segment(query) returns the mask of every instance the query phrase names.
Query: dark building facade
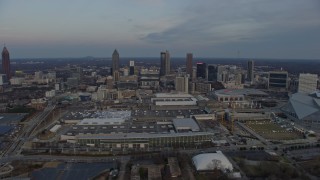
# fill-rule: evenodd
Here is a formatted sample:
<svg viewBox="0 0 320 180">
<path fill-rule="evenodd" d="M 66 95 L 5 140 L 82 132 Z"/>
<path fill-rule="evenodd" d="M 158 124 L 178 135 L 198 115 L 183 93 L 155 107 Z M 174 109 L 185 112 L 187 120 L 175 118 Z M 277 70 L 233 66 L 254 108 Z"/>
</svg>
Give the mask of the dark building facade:
<svg viewBox="0 0 320 180">
<path fill-rule="evenodd" d="M 249 62 L 248 60 L 248 66 L 247 69 L 248 67 L 247 74 L 248 72 L 247 77 L 247 78 L 251 83 L 253 81 L 254 77 L 254 61 L 250 60 Z"/>
<path fill-rule="evenodd" d="M 115 49 L 112 55 L 112 74 L 114 74 L 114 72 L 119 70 L 119 54 L 117 50 L 118 49 Z"/>
<path fill-rule="evenodd" d="M 186 58 L 186 73 L 190 75 L 191 77 L 192 75 L 192 68 L 193 54 L 191 53 L 187 53 Z"/>
<path fill-rule="evenodd" d="M 170 55 L 168 51 L 164 52 L 161 52 L 160 55 L 160 76 L 164 76 L 170 74 Z"/>
<path fill-rule="evenodd" d="M 217 80 L 218 70 L 217 65 L 208 65 L 208 81 L 212 82 L 216 82 Z"/>
<path fill-rule="evenodd" d="M 281 90 L 287 90 L 288 88 L 288 72 L 286 71 L 273 71 L 269 72 L 269 78 L 268 85 L 268 89 Z"/>
<path fill-rule="evenodd" d="M 134 75 L 135 73 L 134 61 L 130 61 L 129 64 L 129 75 Z"/>
<path fill-rule="evenodd" d="M 2 53 L 2 70 L 5 75 L 6 73 L 7 78 L 9 79 L 11 78 L 11 74 L 10 71 L 11 73 L 10 61 L 10 57 L 9 52 L 6 47 L 4 47 Z"/>
<path fill-rule="evenodd" d="M 197 78 L 207 79 L 206 78 L 206 63 L 199 62 L 198 64 L 197 62 L 197 74 L 196 72 Z"/>
</svg>

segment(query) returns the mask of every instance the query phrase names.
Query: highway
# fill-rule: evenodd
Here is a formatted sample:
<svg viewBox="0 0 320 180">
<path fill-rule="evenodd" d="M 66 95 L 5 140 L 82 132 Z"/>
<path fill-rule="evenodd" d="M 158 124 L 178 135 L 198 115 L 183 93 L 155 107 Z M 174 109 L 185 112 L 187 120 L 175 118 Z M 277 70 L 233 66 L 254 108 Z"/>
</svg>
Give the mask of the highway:
<svg viewBox="0 0 320 180">
<path fill-rule="evenodd" d="M 8 149 L 2 155 L 2 156 L 15 155 L 21 150 L 21 148 L 25 142 L 26 142 L 33 139 L 35 136 L 33 133 L 37 127 L 42 121 L 46 119 L 46 118 L 52 111 L 55 107 L 55 105 L 53 105 L 50 103 L 48 103 L 47 107 L 41 112 L 34 116 L 22 130 L 22 131 L 16 139 Z"/>
</svg>

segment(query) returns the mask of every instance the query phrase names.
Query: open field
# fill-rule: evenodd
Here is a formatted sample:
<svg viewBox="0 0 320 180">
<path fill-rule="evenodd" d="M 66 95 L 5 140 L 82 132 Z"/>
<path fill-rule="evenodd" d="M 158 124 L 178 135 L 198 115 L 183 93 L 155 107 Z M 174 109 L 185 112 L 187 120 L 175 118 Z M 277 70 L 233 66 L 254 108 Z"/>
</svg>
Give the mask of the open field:
<svg viewBox="0 0 320 180">
<path fill-rule="evenodd" d="M 270 121 L 266 120 L 267 121 L 248 121 L 246 122 L 246 126 L 247 126 L 254 131 L 263 137 L 270 140 L 291 140 L 300 139 L 301 137 L 302 136 L 293 131 L 288 131 L 284 128 L 282 128 L 278 125 Z"/>
</svg>

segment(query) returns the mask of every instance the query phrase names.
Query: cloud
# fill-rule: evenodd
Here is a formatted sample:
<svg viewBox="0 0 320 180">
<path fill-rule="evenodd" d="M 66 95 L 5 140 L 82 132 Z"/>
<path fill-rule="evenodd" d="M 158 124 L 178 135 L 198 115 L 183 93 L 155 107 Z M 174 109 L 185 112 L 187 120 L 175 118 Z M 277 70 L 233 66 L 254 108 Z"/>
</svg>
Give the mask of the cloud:
<svg viewBox="0 0 320 180">
<path fill-rule="evenodd" d="M 168 28 L 147 33 L 140 39 L 150 43 L 185 43 L 189 42 L 195 44 L 199 43 L 212 45 L 217 44 L 235 42 L 244 42 L 261 40 L 271 36 L 272 37 L 287 31 L 295 31 L 299 32 L 303 29 L 315 27 L 320 27 L 320 15 L 319 7 L 314 7 L 317 3 L 314 1 L 308 3 L 297 0 L 290 0 L 278 1 L 274 0 L 264 1 L 256 1 L 252 0 L 242 1 L 212 1 L 202 1 L 202 3 L 192 3 L 181 11 L 180 18 L 183 20 L 179 23 L 171 24 Z"/>
</svg>

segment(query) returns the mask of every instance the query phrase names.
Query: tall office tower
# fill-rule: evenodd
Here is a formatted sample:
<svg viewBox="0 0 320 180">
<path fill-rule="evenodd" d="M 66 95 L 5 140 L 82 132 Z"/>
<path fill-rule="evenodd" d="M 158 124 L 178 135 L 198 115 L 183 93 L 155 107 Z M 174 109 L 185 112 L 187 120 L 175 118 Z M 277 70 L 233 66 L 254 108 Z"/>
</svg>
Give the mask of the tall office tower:
<svg viewBox="0 0 320 180">
<path fill-rule="evenodd" d="M 227 66 L 222 65 L 218 65 L 217 68 L 217 81 L 220 82 L 224 82 L 225 80 L 225 75 L 226 75 L 228 71 L 227 70 Z"/>
<path fill-rule="evenodd" d="M 7 85 L 9 81 L 8 80 L 6 76 L 8 75 L 4 74 L 0 74 L 0 85 L 2 86 L 3 85 Z"/>
<path fill-rule="evenodd" d="M 10 80 L 11 76 L 10 70 L 11 72 L 10 63 L 10 57 L 9 52 L 5 46 L 4 47 L 2 53 L 2 70 L 4 74 L 6 74 L 8 80 L 9 78 Z"/>
<path fill-rule="evenodd" d="M 270 71 L 269 74 L 268 89 L 277 90 L 284 90 L 284 91 L 288 90 L 288 72 L 286 71 Z"/>
<path fill-rule="evenodd" d="M 204 63 L 198 62 L 197 65 L 197 73 L 196 74 L 197 78 L 207 79 L 206 78 L 206 63 Z"/>
<path fill-rule="evenodd" d="M 317 87 L 318 75 L 316 74 L 308 74 L 310 73 L 305 74 L 301 73 L 299 76 L 299 79 L 298 92 L 301 93 L 309 94 L 314 92 L 315 90 L 316 92 Z"/>
<path fill-rule="evenodd" d="M 115 83 L 116 82 L 118 82 L 120 77 L 120 75 L 119 71 L 114 71 L 113 75 Z"/>
<path fill-rule="evenodd" d="M 126 66 L 124 69 L 123 67 L 123 76 L 129 76 L 129 70 Z"/>
<path fill-rule="evenodd" d="M 190 75 L 192 78 L 192 68 L 193 54 L 191 53 L 187 53 L 186 58 L 186 73 Z"/>
<path fill-rule="evenodd" d="M 134 61 L 129 61 L 129 75 L 134 75 L 135 68 L 134 63 Z"/>
<path fill-rule="evenodd" d="M 181 92 L 188 93 L 189 88 L 188 84 L 189 86 L 188 82 L 189 84 L 189 79 L 187 75 L 186 76 L 178 77 L 175 78 L 175 90 Z"/>
<path fill-rule="evenodd" d="M 119 70 L 119 54 L 117 50 L 115 49 L 112 55 L 112 74 L 114 74 L 114 72 Z"/>
<path fill-rule="evenodd" d="M 248 79 L 251 83 L 252 81 L 253 83 L 254 75 L 254 62 L 255 61 L 251 60 L 249 62 L 248 60 L 248 65 L 247 69 L 248 68 L 247 72 L 248 74 L 247 73 Z"/>
<path fill-rule="evenodd" d="M 209 64 L 207 68 L 208 70 L 207 69 L 208 75 L 208 81 L 215 82 L 218 80 L 218 69 L 217 65 L 215 65 Z"/>
<path fill-rule="evenodd" d="M 161 52 L 160 56 L 161 55 L 160 59 L 161 57 L 160 62 L 161 60 L 160 64 L 161 62 L 160 69 L 160 76 L 164 76 L 170 74 L 170 55 L 168 51 L 164 52 Z"/>
</svg>

